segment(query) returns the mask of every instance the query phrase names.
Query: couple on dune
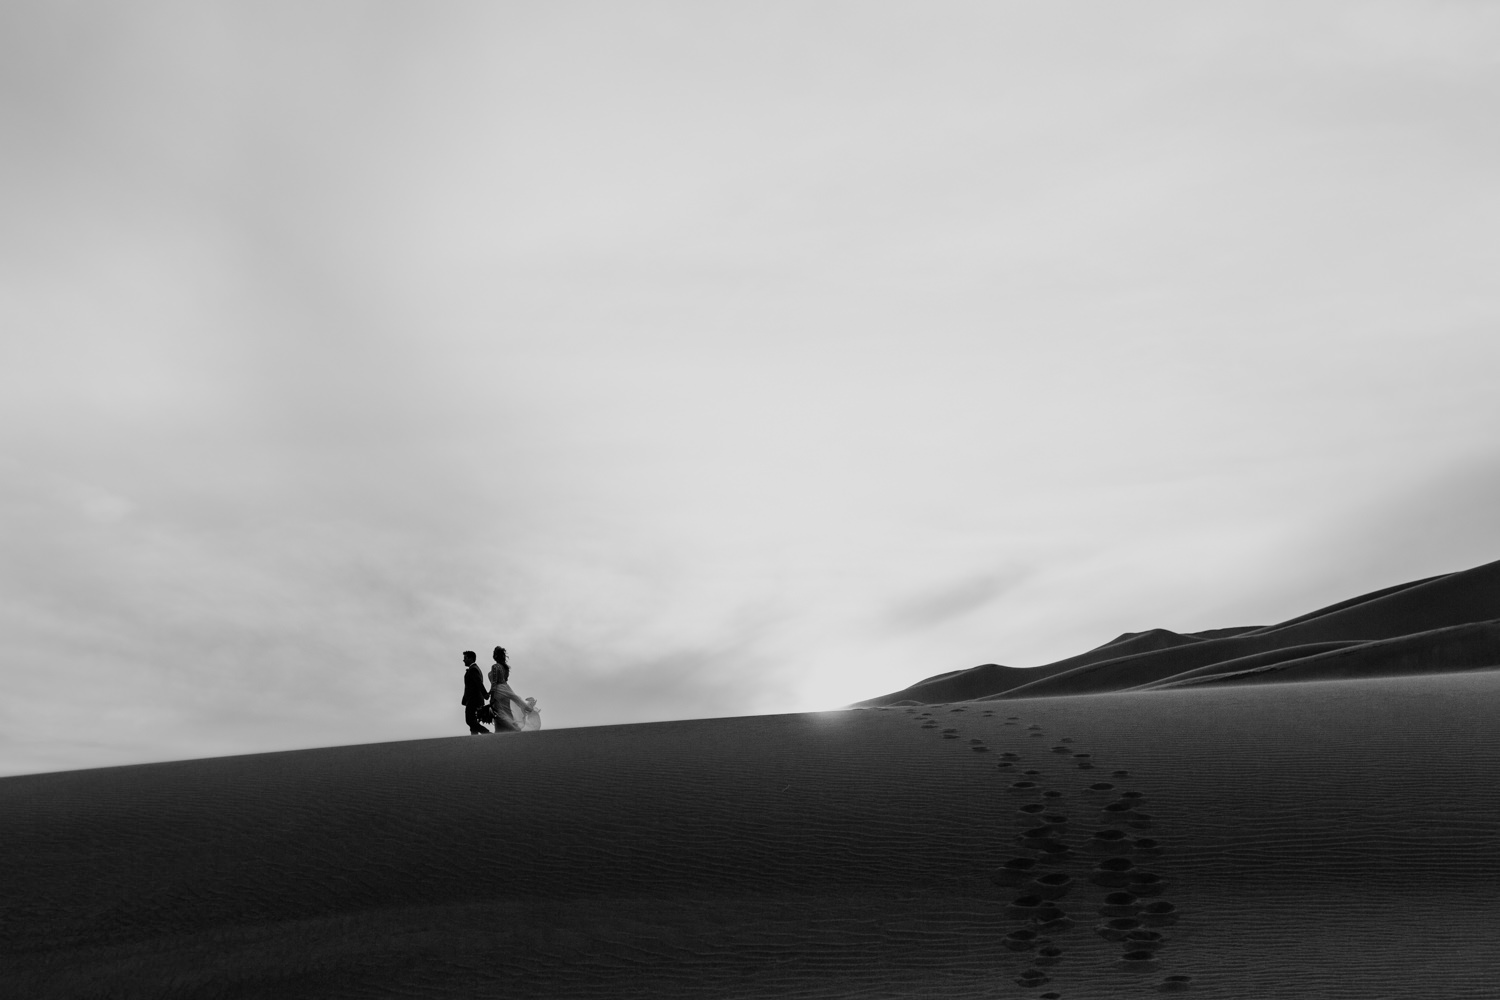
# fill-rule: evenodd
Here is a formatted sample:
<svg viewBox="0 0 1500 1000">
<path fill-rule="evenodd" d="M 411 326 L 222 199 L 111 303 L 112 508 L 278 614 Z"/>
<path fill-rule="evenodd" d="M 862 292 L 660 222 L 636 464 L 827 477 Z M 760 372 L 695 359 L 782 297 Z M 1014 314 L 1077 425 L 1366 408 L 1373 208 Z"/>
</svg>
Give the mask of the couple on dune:
<svg viewBox="0 0 1500 1000">
<path fill-rule="evenodd" d="M 469 727 L 471 735 L 489 734 L 483 723 L 493 723 L 497 732 L 539 728 L 539 720 L 534 698 L 523 700 L 510 688 L 508 681 L 510 669 L 505 648 L 496 646 L 493 653 L 494 663 L 488 674 L 491 686 L 487 691 L 473 651 L 464 651 L 465 675 L 465 687 L 462 702 L 465 708 L 465 720 Z M 512 703 L 520 712 L 520 722 L 511 712 Z"/>
</svg>

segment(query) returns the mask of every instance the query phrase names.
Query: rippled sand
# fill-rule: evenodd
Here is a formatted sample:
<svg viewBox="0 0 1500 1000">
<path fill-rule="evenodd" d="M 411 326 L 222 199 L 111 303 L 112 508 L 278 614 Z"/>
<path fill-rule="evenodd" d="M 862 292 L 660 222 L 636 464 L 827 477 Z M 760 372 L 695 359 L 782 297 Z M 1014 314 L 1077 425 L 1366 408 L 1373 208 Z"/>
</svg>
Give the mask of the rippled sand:
<svg viewBox="0 0 1500 1000">
<path fill-rule="evenodd" d="M 1494 997 L 1500 969 L 1491 944 L 1500 916 L 1500 803 L 1491 786 L 1500 758 L 1500 672 L 1175 689 L 551 731 L 507 737 L 443 739 L 6 778 L 0 781 L 0 977 L 14 997 L 1013 997 L 1114 998 L 1174 992 L 1205 997 Z"/>
</svg>

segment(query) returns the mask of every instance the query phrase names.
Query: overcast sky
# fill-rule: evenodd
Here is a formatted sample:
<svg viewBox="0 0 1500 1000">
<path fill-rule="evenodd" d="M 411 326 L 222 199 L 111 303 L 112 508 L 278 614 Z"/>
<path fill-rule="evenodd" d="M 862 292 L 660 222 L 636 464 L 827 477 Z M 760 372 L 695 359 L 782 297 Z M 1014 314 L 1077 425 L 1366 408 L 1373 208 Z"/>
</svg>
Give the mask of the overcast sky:
<svg viewBox="0 0 1500 1000">
<path fill-rule="evenodd" d="M 983 661 L 1033 666 L 1151 626 L 1185 630 L 1269 622 L 1387 584 L 1500 559 L 1500 7 L 1483 2 L 1086 3 L 909 2 L 79 3 L 48 0 L 0 7 L 0 774 L 462 733 L 460 651 L 509 647 L 519 693 L 538 697 L 547 727 L 829 709 Z"/>
</svg>

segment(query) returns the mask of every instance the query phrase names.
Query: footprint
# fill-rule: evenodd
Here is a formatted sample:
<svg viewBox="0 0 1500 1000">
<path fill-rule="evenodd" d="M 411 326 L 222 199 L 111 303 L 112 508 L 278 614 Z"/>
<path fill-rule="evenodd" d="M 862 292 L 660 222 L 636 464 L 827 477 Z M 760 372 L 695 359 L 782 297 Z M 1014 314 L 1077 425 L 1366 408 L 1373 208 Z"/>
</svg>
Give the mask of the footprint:
<svg viewBox="0 0 1500 1000">
<path fill-rule="evenodd" d="M 1039 803 L 1029 803 L 1018 808 L 1018 812 L 1029 815 L 1038 815 L 1047 809 L 1046 805 Z"/>
<path fill-rule="evenodd" d="M 1017 919 L 1031 919 L 1035 917 L 1043 905 L 1044 901 L 1041 897 L 1033 894 L 1027 894 L 1015 899 L 1005 907 L 1004 912 L 1006 917 Z"/>
<path fill-rule="evenodd" d="M 1128 917 L 1120 917 L 1110 919 L 1094 926 L 1096 933 L 1107 940 L 1114 941 L 1124 941 L 1130 932 L 1141 929 L 1142 925 L 1140 919 Z"/>
<path fill-rule="evenodd" d="M 1067 737 L 1063 737 L 1059 739 L 1061 743 L 1071 743 L 1075 741 L 1071 738 Z"/>
<path fill-rule="evenodd" d="M 1087 791 L 1094 793 L 1102 793 L 1111 791 L 1115 788 L 1114 784 L 1107 782 L 1098 782 L 1088 786 Z"/>
<path fill-rule="evenodd" d="M 950 733 L 946 732 L 942 734 L 942 738 L 946 739 L 955 740 L 959 738 L 958 733 Z"/>
<path fill-rule="evenodd" d="M 1012 951 L 1026 951 L 1034 948 L 1042 938 L 1038 932 L 1031 929 L 1020 929 L 1008 933 L 1002 940 L 1003 946 Z"/>
<path fill-rule="evenodd" d="M 1016 839 L 1016 843 L 1023 849 L 1040 852 L 1061 847 L 1066 850 L 1066 845 L 1050 835 L 1050 828 L 1040 827 L 1019 834 Z"/>
<path fill-rule="evenodd" d="M 1091 762 L 1086 761 L 1082 761 L 1077 764 L 1077 768 L 1086 770 L 1095 768 Z"/>
<path fill-rule="evenodd" d="M 998 869 L 991 873 L 990 880 L 999 886 L 1019 886 L 1033 879 L 1038 863 L 1034 858 L 1014 858 L 1005 863 Z"/>
<path fill-rule="evenodd" d="M 1052 966 L 1060 963 L 1063 959 L 1063 949 L 1052 944 L 1038 949 L 1032 963 L 1038 966 Z"/>
<path fill-rule="evenodd" d="M 980 753 L 987 753 L 991 751 L 989 747 L 981 745 L 974 746 L 970 746 L 972 751 Z"/>
<path fill-rule="evenodd" d="M 1142 897 L 1160 895 L 1166 890 L 1167 882 L 1160 874 L 1147 871 L 1134 871 L 1129 873 L 1128 884 L 1129 890 Z"/>
<path fill-rule="evenodd" d="M 1116 770 L 1112 772 L 1112 776 L 1116 778 L 1124 778 L 1129 777 L 1130 773 L 1128 770 Z"/>
<path fill-rule="evenodd" d="M 1043 800 L 1048 800 L 1053 806 L 1058 805 L 1063 797 L 1063 792 L 1055 790 L 1047 790 L 1042 793 Z"/>
<path fill-rule="evenodd" d="M 1017 843 L 1028 849 L 1035 849 L 1043 841 L 1055 839 L 1052 832 L 1052 827 L 1046 824 L 1039 824 L 1022 830 L 1016 837 Z"/>
<path fill-rule="evenodd" d="M 1115 966 L 1121 970 L 1134 972 L 1153 971 L 1160 968 L 1160 961 L 1156 958 L 1154 953 L 1148 950 L 1127 951 Z"/>
<path fill-rule="evenodd" d="M 1045 734 L 1041 732 L 1034 732 L 1029 735 L 1036 738 L 1044 737 Z"/>
<path fill-rule="evenodd" d="M 1028 730 L 1036 731 L 1040 731 L 1043 727 L 1037 724 L 1033 724 L 1028 726 Z"/>
<path fill-rule="evenodd" d="M 1072 876 L 1063 872 L 1052 872 L 1040 876 L 1027 883 L 1026 888 L 1029 892 L 1047 900 L 1056 900 L 1062 898 L 1068 894 L 1075 882 Z"/>
<path fill-rule="evenodd" d="M 1007 761 L 1003 761 L 997 764 L 997 768 L 1004 770 L 1007 769 L 1014 769 L 1014 764 Z"/>
<path fill-rule="evenodd" d="M 1135 812 L 1126 816 L 1126 825 L 1138 830 L 1148 830 L 1153 828 L 1154 824 L 1153 818 L 1149 814 L 1137 812 Z"/>
<path fill-rule="evenodd" d="M 1165 848 L 1157 840 L 1150 838 L 1137 838 L 1133 844 L 1133 850 L 1137 855 L 1145 857 L 1158 857 L 1165 853 Z"/>
<path fill-rule="evenodd" d="M 957 707 L 949 710 L 951 714 L 952 713 L 963 712 L 967 710 L 962 707 Z"/>
<path fill-rule="evenodd" d="M 1080 753 L 1075 753 L 1072 755 L 1075 759 L 1084 760 L 1092 759 L 1092 753 L 1082 752 Z"/>
<path fill-rule="evenodd" d="M 1020 753 L 1006 751 L 1002 753 L 1001 758 L 1012 761 L 1019 760 L 1021 757 Z"/>
<path fill-rule="evenodd" d="M 1069 747 L 1061 745 L 1054 745 L 1051 749 L 1053 753 L 1062 754 L 1070 754 L 1071 750 Z"/>
<path fill-rule="evenodd" d="M 1141 908 L 1140 918 L 1145 926 L 1151 927 L 1170 926 L 1176 923 L 1178 919 L 1178 912 L 1175 904 L 1165 901 L 1153 901 Z"/>
<path fill-rule="evenodd" d="M 1064 931 L 1073 927 L 1074 923 L 1064 910 L 1059 907 L 1053 905 L 1040 908 L 1034 918 L 1038 929 L 1048 931 Z"/>
<path fill-rule="evenodd" d="M 1186 975 L 1168 975 L 1157 988 L 1162 992 L 1171 992 L 1184 991 L 1189 989 L 1193 977 Z"/>
<path fill-rule="evenodd" d="M 1009 790 L 1013 793 L 1027 795 L 1036 795 L 1040 790 L 1040 786 L 1036 781 L 1024 780 L 1015 782 L 1009 786 Z"/>
<path fill-rule="evenodd" d="M 1155 951 L 1166 945 L 1166 937 L 1161 932 L 1150 930 L 1134 930 L 1126 933 L 1124 941 L 1127 948 L 1133 950 L 1144 950 Z"/>
<path fill-rule="evenodd" d="M 1016 978 L 1015 982 L 1024 988 L 1030 988 L 1047 983 L 1051 980 L 1046 974 L 1036 969 L 1027 969 Z"/>
<path fill-rule="evenodd" d="M 1041 845 L 1035 848 L 1038 855 L 1038 861 L 1043 864 L 1059 864 L 1071 857 L 1072 851 L 1064 844 L 1052 842 Z"/>
<path fill-rule="evenodd" d="M 1137 917 L 1142 907 L 1139 899 L 1133 893 L 1126 891 L 1115 891 L 1105 895 L 1103 904 L 1098 911 L 1102 917 Z"/>
<path fill-rule="evenodd" d="M 1134 862 L 1127 858 L 1119 857 L 1111 857 L 1099 863 L 1093 870 L 1090 877 L 1090 882 L 1109 888 L 1124 888 L 1131 885 L 1131 876 L 1134 871 Z M 1133 886 L 1130 891 L 1137 892 Z"/>
<path fill-rule="evenodd" d="M 1133 846 L 1128 836 L 1124 831 L 1116 829 L 1106 829 L 1095 832 L 1090 839 L 1088 846 L 1090 850 L 1096 853 L 1117 854 L 1129 853 Z"/>
</svg>

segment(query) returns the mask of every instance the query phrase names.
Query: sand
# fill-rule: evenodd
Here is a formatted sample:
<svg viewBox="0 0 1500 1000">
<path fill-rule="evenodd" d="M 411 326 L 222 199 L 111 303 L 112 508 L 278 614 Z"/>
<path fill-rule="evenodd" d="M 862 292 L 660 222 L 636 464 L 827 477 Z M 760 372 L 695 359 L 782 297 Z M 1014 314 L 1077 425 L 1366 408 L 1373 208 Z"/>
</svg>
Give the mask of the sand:
<svg viewBox="0 0 1500 1000">
<path fill-rule="evenodd" d="M 808 714 L 690 721 L 429 740 L 14 777 L 0 781 L 0 996 L 26 997 L 1007 997 L 1118 998 L 1172 992 L 1204 997 L 1495 997 L 1500 971 L 1491 941 L 1500 921 L 1500 800 L 1491 789 L 1500 757 L 1500 670 L 1406 673 L 1390 649 L 1366 677 L 1188 685 Z M 1227 638 L 1201 635 L 1163 650 L 1195 648 Z M 1324 647 L 1312 659 L 1360 647 Z"/>
</svg>

